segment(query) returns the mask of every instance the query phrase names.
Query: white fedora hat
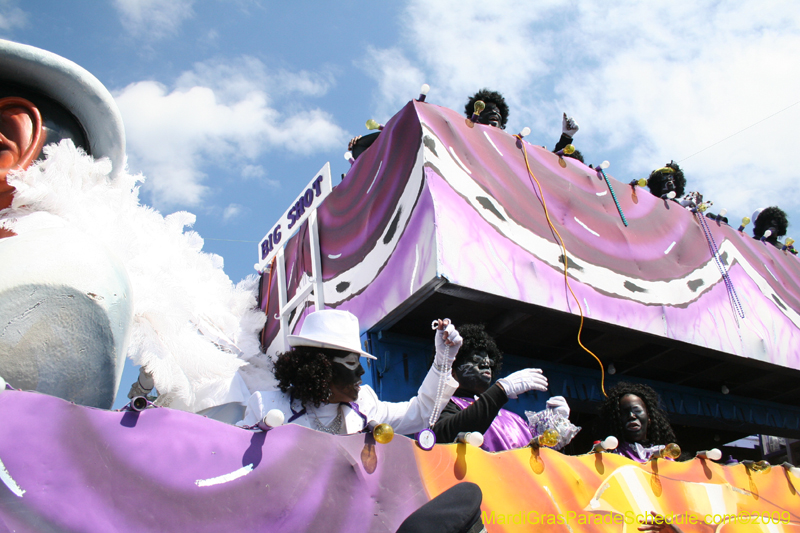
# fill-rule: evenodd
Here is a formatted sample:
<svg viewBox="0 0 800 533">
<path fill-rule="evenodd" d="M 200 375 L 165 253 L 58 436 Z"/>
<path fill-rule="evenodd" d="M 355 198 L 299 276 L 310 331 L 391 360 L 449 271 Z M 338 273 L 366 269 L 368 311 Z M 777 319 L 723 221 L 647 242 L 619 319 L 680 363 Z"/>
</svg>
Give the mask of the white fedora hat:
<svg viewBox="0 0 800 533">
<path fill-rule="evenodd" d="M 112 178 L 119 174 L 125 164 L 125 134 L 120 112 L 111 94 L 97 78 L 77 64 L 56 54 L 31 46 L 0 39 L 0 82 L 11 82 L 39 92 L 57 102 L 73 115 L 85 130 L 91 154 L 94 158 L 108 157 L 112 164 Z"/>
<path fill-rule="evenodd" d="M 291 347 L 305 346 L 336 349 L 358 354 L 371 359 L 378 359 L 361 349 L 359 325 L 357 317 L 347 311 L 333 310 L 319 310 L 308 315 L 302 325 L 300 335 L 288 335 L 288 342 Z"/>
</svg>

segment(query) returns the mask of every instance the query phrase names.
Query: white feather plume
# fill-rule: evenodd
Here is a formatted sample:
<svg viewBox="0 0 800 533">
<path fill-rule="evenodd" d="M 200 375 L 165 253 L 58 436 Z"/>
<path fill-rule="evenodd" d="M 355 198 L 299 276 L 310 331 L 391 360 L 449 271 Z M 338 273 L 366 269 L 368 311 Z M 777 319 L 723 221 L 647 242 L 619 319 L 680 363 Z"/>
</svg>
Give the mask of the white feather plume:
<svg viewBox="0 0 800 533">
<path fill-rule="evenodd" d="M 236 370 L 259 351 L 257 335 L 266 318 L 255 306 L 256 277 L 252 276 L 235 286 L 223 271 L 223 261 L 220 256 L 202 252 L 203 240 L 196 232 L 188 230 L 196 220 L 189 212 L 178 212 L 165 216 L 139 202 L 139 184 L 144 178 L 123 172 L 113 181 L 107 177 L 112 167 L 107 160 L 95 161 L 67 139 L 56 144 L 45 147 L 46 158 L 24 171 L 12 173 L 7 180 L 17 189 L 12 206 L 0 213 L 0 225 L 21 234 L 37 228 L 66 225 L 84 232 L 111 251 L 126 265 L 132 286 L 134 306 L 134 319 L 128 356 L 153 374 L 157 390 L 172 399 L 171 406 L 194 412 L 230 401 L 245 401 L 247 392 L 241 386 Z"/>
</svg>

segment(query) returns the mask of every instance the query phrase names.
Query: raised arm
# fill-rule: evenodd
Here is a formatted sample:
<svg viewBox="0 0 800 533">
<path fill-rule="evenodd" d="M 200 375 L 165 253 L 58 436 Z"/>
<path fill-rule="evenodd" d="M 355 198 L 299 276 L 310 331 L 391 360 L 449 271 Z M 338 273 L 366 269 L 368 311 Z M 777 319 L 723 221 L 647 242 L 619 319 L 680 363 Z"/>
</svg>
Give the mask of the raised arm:
<svg viewBox="0 0 800 533">
<path fill-rule="evenodd" d="M 483 434 L 487 431 L 503 406 L 509 400 L 503 388 L 496 383 L 480 396 L 473 403 L 462 410 L 451 400 L 444 409 L 438 421 L 433 428 L 439 443 L 449 443 L 454 441 L 459 432 L 477 431 Z"/>
<path fill-rule="evenodd" d="M 384 402 L 379 400 L 373 390 L 366 388 L 362 389 L 363 397 L 359 397 L 359 406 L 369 419 L 390 424 L 397 434 L 412 434 L 429 427 L 431 416 L 434 410 L 442 411 L 452 395 L 458 387 L 458 383 L 453 379 L 451 372 L 452 363 L 462 343 L 461 336 L 451 323 L 443 324 L 441 320 L 435 336 L 436 352 L 435 361 L 419 389 L 417 395 L 407 402 Z"/>
</svg>

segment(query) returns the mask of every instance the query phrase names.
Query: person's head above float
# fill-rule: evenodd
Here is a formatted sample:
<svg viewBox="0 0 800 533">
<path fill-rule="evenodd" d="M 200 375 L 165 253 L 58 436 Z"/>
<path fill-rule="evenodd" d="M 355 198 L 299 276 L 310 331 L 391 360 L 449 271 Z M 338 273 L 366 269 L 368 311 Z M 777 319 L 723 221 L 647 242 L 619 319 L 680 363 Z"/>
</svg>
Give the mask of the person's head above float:
<svg viewBox="0 0 800 533">
<path fill-rule="evenodd" d="M 361 356 L 373 359 L 377 359 L 360 348 L 360 335 L 358 319 L 349 312 L 336 310 L 323 310 L 309 314 L 305 319 L 299 335 L 288 335 L 288 342 L 293 349 L 279 355 L 274 364 L 274 374 L 279 383 L 280 390 L 307 405 L 319 406 L 324 403 L 343 403 L 352 402 L 357 399 L 364 370 L 359 360 Z"/>
<path fill-rule="evenodd" d="M 494 126 L 505 130 L 509 114 L 509 109 L 503 96 L 498 92 L 483 88 L 479 91 L 470 97 L 465 107 L 465 113 L 468 118 L 472 116 L 475 110 L 474 107 L 475 102 L 479 100 L 483 101 L 486 106 L 479 116 L 478 123 Z"/>
<path fill-rule="evenodd" d="M 651 193 L 656 196 L 660 197 L 672 191 L 676 193 L 676 198 L 680 198 L 684 195 L 686 183 L 686 179 L 683 172 L 679 166 L 675 161 L 674 160 L 662 167 L 651 172 L 647 185 Z M 669 186 L 670 181 L 674 187 Z"/>
<path fill-rule="evenodd" d="M 480 395 L 488 389 L 494 377 L 496 377 L 502 366 L 503 356 L 492 337 L 485 331 L 484 324 L 468 324 L 458 329 L 464 342 L 453 364 L 453 376 L 459 383 L 459 388 L 474 395 Z"/>
<path fill-rule="evenodd" d="M 564 153 L 564 157 L 567 157 L 575 159 L 581 162 L 581 163 L 585 163 L 584 158 L 581 152 L 577 149 L 575 149 L 572 153 L 568 154 Z"/>
<path fill-rule="evenodd" d="M 30 46 L 0 39 L 0 136 L 0 209 L 11 206 L 14 190 L 5 180 L 10 171 L 25 169 L 42 154 L 42 146 L 68 138 L 95 158 L 108 157 L 112 164 L 112 178 L 123 169 L 125 157 L 125 137 L 121 116 L 112 96 L 97 78 L 78 65 L 53 53 Z"/>
<path fill-rule="evenodd" d="M 621 441 L 652 445 L 660 445 L 675 442 L 675 436 L 665 412 L 660 406 L 660 399 L 657 393 L 647 385 L 635 383 L 620 382 L 607 392 L 608 396 L 600 407 L 600 428 L 604 436 L 613 435 Z"/>
<path fill-rule="evenodd" d="M 788 219 L 786 214 L 783 210 L 776 206 L 773 206 L 757 210 L 752 217 L 754 222 L 753 231 L 753 236 L 760 239 L 768 229 L 772 233 L 765 239 L 776 246 L 778 237 L 785 236 L 788 228 Z"/>
</svg>

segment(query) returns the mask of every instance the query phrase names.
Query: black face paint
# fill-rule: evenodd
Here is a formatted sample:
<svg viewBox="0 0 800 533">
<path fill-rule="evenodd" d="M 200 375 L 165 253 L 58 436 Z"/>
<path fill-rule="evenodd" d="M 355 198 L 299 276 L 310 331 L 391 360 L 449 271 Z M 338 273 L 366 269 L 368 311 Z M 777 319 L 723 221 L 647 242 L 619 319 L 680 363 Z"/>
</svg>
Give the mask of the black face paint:
<svg viewBox="0 0 800 533">
<path fill-rule="evenodd" d="M 647 442 L 647 432 L 650 420 L 646 405 L 640 397 L 632 394 L 627 394 L 621 398 L 619 405 L 621 418 L 623 423 L 624 435 L 625 439 L 629 442 Z"/>
<path fill-rule="evenodd" d="M 489 125 L 494 127 L 501 128 L 502 120 L 502 116 L 498 108 L 495 104 L 490 102 L 486 104 L 485 108 L 478 117 L 478 123 Z"/>
<path fill-rule="evenodd" d="M 484 350 L 479 350 L 472 353 L 460 364 L 454 370 L 454 374 L 455 378 L 459 383 L 460 388 L 474 394 L 481 394 L 487 390 L 492 380 L 492 367 L 495 363 Z"/>
<path fill-rule="evenodd" d="M 342 402 L 351 402 L 356 400 L 360 389 L 361 377 L 365 372 L 356 355 L 354 355 L 355 361 L 342 362 L 334 361 L 332 365 L 331 396 L 329 403 Z"/>
</svg>

